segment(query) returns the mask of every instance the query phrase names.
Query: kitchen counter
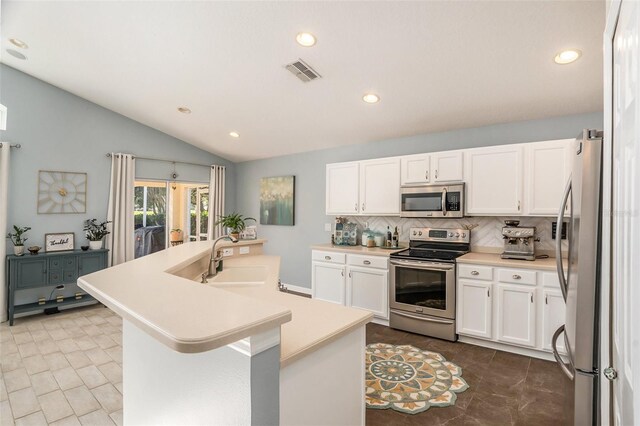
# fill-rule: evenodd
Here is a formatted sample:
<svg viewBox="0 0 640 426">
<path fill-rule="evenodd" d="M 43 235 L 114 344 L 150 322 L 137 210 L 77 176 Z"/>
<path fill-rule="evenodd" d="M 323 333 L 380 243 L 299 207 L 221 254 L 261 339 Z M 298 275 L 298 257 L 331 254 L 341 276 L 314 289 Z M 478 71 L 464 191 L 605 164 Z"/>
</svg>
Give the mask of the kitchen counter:
<svg viewBox="0 0 640 426">
<path fill-rule="evenodd" d="M 389 257 L 389 255 L 403 250 L 409 247 L 405 244 L 400 244 L 400 247 L 396 248 L 388 249 L 376 247 L 374 248 L 369 248 L 359 245 L 353 246 L 335 245 L 329 243 L 325 244 L 320 244 L 312 245 L 310 249 L 317 250 L 325 250 L 355 254 L 365 255 L 384 256 Z"/>
<path fill-rule="evenodd" d="M 281 363 L 285 365 L 294 361 L 370 321 L 372 317 L 371 313 L 279 292 L 277 287 L 279 275 L 280 258 L 276 256 L 243 256 L 224 260 L 224 267 L 263 266 L 268 270 L 265 285 L 215 287 L 174 275 L 173 272 L 187 267 L 210 253 L 211 242 L 203 241 L 180 245 L 101 271 L 81 277 L 78 285 L 118 314 L 167 346 L 179 352 L 190 353 L 209 351 L 281 325 Z"/>
<path fill-rule="evenodd" d="M 456 259 L 457 263 L 465 263 L 480 264 L 503 267 L 515 267 L 555 271 L 556 271 L 556 258 L 537 259 L 533 261 L 510 259 L 501 259 L 500 254 L 490 253 L 486 253 L 470 252 Z M 567 259 L 563 259 L 563 263 L 566 267 L 567 263 Z"/>
</svg>

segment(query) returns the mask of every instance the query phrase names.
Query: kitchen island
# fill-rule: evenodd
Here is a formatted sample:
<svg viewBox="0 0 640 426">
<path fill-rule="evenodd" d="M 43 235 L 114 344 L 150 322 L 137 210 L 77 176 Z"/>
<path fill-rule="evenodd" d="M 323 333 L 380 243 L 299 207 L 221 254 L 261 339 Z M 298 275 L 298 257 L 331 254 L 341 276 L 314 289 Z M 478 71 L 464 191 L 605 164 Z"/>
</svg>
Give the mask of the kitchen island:
<svg viewBox="0 0 640 426">
<path fill-rule="evenodd" d="M 173 423 L 208 424 L 364 424 L 364 368 L 365 326 L 371 319 L 371 313 L 278 292 L 280 258 L 275 256 L 243 256 L 224 260 L 224 270 L 207 284 L 200 284 L 199 277 L 206 269 L 212 242 L 195 242 L 178 246 L 80 278 L 79 286 L 123 318 L 124 423 L 168 424 Z"/>
</svg>

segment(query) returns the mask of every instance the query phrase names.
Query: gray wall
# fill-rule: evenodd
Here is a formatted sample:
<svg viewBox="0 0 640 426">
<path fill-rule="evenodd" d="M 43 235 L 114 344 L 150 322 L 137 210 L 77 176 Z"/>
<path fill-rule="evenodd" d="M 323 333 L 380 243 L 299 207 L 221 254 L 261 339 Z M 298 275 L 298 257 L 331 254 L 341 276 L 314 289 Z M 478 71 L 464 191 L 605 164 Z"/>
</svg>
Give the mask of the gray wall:
<svg viewBox="0 0 640 426">
<path fill-rule="evenodd" d="M 238 188 L 236 206 L 241 213 L 259 218 L 259 181 L 263 176 L 296 175 L 295 198 L 295 227 L 258 225 L 259 237 L 268 239 L 265 249 L 267 253 L 282 256 L 281 277 L 284 283 L 310 288 L 311 274 L 311 244 L 330 242 L 330 232 L 324 231 L 324 223 L 333 223 L 333 218 L 325 215 L 325 167 L 327 163 L 369 159 L 374 158 L 484 146 L 568 138 L 575 137 L 584 128 L 603 128 L 602 112 L 522 122 L 495 125 L 401 138 L 261 160 L 238 163 L 236 167 L 236 183 Z"/>
<path fill-rule="evenodd" d="M 12 149 L 8 218 L 8 225 L 30 226 L 28 245 L 34 244 L 42 246 L 45 233 L 75 231 L 77 247 L 85 243 L 82 227 L 83 220 L 90 218 L 105 219 L 108 199 L 110 160 L 104 155 L 109 152 L 126 152 L 141 156 L 227 166 L 227 211 L 233 211 L 235 203 L 235 164 L 95 104 L 2 64 L 0 68 L 0 103 L 8 108 L 7 130 L 0 135 L 0 141 L 22 144 L 22 149 Z M 86 172 L 88 176 L 87 214 L 61 214 L 37 215 L 37 182 L 39 170 Z M 174 167 L 171 163 L 145 161 L 141 160 L 136 163 L 136 173 L 138 178 L 167 180 Z M 177 164 L 178 181 L 209 182 L 209 168 Z"/>
</svg>

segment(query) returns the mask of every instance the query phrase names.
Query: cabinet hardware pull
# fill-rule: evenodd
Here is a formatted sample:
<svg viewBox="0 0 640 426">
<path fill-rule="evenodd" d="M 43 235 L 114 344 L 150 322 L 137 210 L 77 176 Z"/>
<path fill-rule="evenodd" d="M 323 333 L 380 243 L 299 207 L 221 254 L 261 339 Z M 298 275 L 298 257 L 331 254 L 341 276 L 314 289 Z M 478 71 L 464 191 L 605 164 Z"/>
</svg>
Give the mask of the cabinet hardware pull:
<svg viewBox="0 0 640 426">
<path fill-rule="evenodd" d="M 530 294 L 530 298 L 532 304 L 533 302 L 533 294 Z"/>
<path fill-rule="evenodd" d="M 490 297 L 490 289 L 487 289 L 487 297 Z"/>
<path fill-rule="evenodd" d="M 425 180 L 427 180 L 428 182 L 429 178 L 429 172 L 427 169 L 425 172 Z"/>
<path fill-rule="evenodd" d="M 515 274 L 511 277 L 514 279 L 518 280 L 522 278 L 520 275 L 516 274 Z"/>
<path fill-rule="evenodd" d="M 369 265 L 372 263 L 368 260 L 364 260 L 363 262 L 365 265 Z"/>
<path fill-rule="evenodd" d="M 365 211 L 365 203 L 363 203 L 362 206 L 362 211 Z"/>
<path fill-rule="evenodd" d="M 355 203 L 354 211 L 355 210 L 357 213 L 358 209 L 358 203 Z"/>
<path fill-rule="evenodd" d="M 325 260 L 331 260 L 331 256 L 325 256 Z"/>
<path fill-rule="evenodd" d="M 472 272 L 471 270 L 471 275 L 477 276 L 478 274 L 479 276 L 479 272 L 475 270 L 473 270 Z"/>
<path fill-rule="evenodd" d="M 439 178 L 438 177 L 438 171 L 436 168 L 435 173 L 435 179 Z"/>
<path fill-rule="evenodd" d="M 350 279 L 352 277 L 352 273 L 350 271 L 348 275 Z"/>
<path fill-rule="evenodd" d="M 518 201 L 518 206 L 517 208 L 519 212 L 521 208 L 521 203 L 519 199 Z"/>
<path fill-rule="evenodd" d="M 342 269 L 341 274 L 344 278 L 344 272 Z"/>
<path fill-rule="evenodd" d="M 545 304 L 548 304 L 548 295 L 545 295 Z"/>
</svg>

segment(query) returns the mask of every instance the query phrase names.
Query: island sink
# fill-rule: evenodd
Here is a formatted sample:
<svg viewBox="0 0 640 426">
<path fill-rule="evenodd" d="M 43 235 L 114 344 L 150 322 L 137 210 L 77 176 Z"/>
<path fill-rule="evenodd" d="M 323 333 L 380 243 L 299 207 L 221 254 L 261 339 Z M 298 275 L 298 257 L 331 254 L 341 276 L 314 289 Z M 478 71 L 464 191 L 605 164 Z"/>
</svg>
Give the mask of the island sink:
<svg viewBox="0 0 640 426">
<path fill-rule="evenodd" d="M 244 266 L 242 267 L 224 267 L 223 270 L 213 277 L 208 278 L 208 284 L 217 286 L 238 285 L 261 285 L 265 283 L 267 276 L 267 269 L 263 266 Z"/>
</svg>

